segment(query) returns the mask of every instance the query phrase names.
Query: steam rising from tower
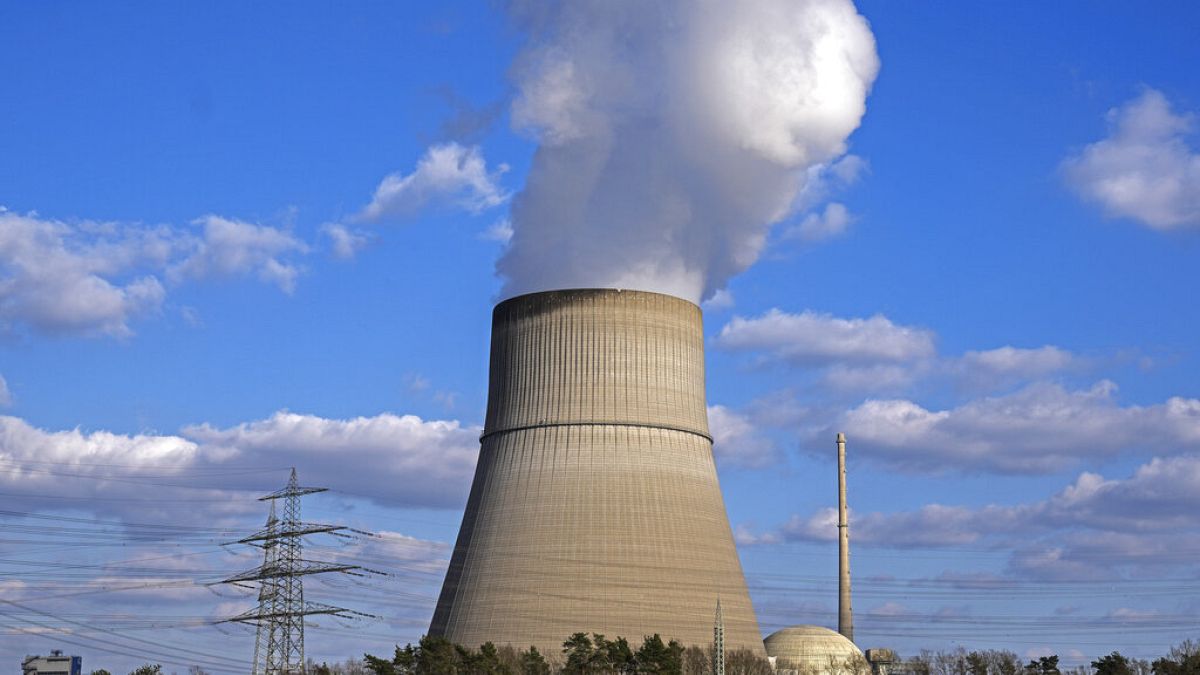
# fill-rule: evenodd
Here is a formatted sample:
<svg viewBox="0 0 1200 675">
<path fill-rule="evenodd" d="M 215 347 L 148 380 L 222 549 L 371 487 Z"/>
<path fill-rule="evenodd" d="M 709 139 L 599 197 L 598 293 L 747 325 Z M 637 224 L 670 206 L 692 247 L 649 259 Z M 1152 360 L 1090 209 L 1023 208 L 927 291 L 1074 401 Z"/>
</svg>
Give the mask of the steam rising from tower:
<svg viewBox="0 0 1200 675">
<path fill-rule="evenodd" d="M 763 653 L 761 638 L 741 570 L 716 475 L 706 413 L 701 312 L 696 305 L 674 297 L 647 292 L 594 289 L 544 292 L 516 297 L 499 304 L 494 311 L 487 415 L 476 472 L 460 532 L 429 632 L 465 645 L 512 644 L 557 653 L 564 639 L 578 630 L 639 639 L 654 632 L 689 645 L 708 645 L 713 638 L 713 607 L 720 600 L 725 645 Z"/>
<path fill-rule="evenodd" d="M 515 198 L 511 213 L 513 238 L 497 269 L 506 280 L 504 296 L 556 288 L 597 287 L 653 290 L 700 302 L 758 259 L 772 225 L 813 201 L 814 181 L 845 152 L 845 140 L 859 125 L 878 66 L 873 34 L 850 0 L 727 0 L 713 1 L 576 0 L 557 3 L 512 2 L 511 13 L 529 38 L 512 67 L 518 94 L 512 108 L 513 124 L 534 134 L 539 142 L 523 191 Z"/>
</svg>

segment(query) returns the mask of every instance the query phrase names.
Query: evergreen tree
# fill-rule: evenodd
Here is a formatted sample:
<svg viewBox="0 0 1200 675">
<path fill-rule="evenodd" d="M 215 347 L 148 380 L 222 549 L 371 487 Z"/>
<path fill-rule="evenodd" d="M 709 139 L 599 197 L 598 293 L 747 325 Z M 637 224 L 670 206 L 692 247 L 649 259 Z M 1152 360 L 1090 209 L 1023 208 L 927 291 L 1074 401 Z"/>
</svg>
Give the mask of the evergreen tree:
<svg viewBox="0 0 1200 675">
<path fill-rule="evenodd" d="M 1028 675 L 1061 675 L 1058 665 L 1059 658 L 1056 654 L 1050 656 L 1042 657 L 1036 660 L 1032 660 L 1025 666 L 1025 670 Z"/>
<path fill-rule="evenodd" d="M 567 661 L 562 672 L 568 675 L 581 675 L 588 672 L 594 657 L 593 643 L 586 633 L 579 632 L 572 635 L 564 642 L 562 652 Z"/>
<path fill-rule="evenodd" d="M 415 672 L 421 675 L 458 675 L 458 671 L 461 664 L 459 653 L 460 647 L 441 636 L 427 636 L 421 638 L 419 645 L 415 667 Z"/>
<path fill-rule="evenodd" d="M 531 646 L 529 650 L 521 652 L 520 656 L 521 670 L 521 675 L 549 675 L 550 671 L 549 665 L 539 651 L 535 646 Z"/>
<path fill-rule="evenodd" d="M 397 675 L 397 671 L 393 662 L 370 654 L 364 654 L 363 658 L 364 664 L 374 675 Z"/>
<path fill-rule="evenodd" d="M 1095 669 L 1095 675 L 1133 675 L 1128 659 L 1115 650 L 1110 654 L 1100 658 L 1091 662 L 1091 666 Z"/>
<path fill-rule="evenodd" d="M 682 660 L 684 649 L 679 643 L 673 640 L 668 644 L 664 642 L 658 633 L 645 638 L 635 657 L 637 673 L 682 675 Z"/>
</svg>

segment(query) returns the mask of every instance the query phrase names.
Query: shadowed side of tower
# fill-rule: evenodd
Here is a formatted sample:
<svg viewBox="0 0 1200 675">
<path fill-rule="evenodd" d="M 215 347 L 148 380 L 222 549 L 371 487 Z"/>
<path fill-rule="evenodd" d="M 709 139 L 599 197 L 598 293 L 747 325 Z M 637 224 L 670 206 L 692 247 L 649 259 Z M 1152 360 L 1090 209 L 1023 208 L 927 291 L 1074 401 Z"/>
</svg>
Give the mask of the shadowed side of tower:
<svg viewBox="0 0 1200 675">
<path fill-rule="evenodd" d="M 543 292 L 517 297 L 499 304 L 494 311 L 488 408 L 478 465 L 461 528 L 429 632 L 472 647 L 484 643 L 531 645 L 557 655 L 565 638 L 578 630 L 639 640 L 654 632 L 689 645 L 708 645 L 712 639 L 712 607 L 722 601 L 726 645 L 763 654 L 761 637 L 748 595 L 716 475 L 705 407 L 703 341 L 700 309 L 693 304 L 670 296 L 644 292 L 597 289 Z"/>
</svg>

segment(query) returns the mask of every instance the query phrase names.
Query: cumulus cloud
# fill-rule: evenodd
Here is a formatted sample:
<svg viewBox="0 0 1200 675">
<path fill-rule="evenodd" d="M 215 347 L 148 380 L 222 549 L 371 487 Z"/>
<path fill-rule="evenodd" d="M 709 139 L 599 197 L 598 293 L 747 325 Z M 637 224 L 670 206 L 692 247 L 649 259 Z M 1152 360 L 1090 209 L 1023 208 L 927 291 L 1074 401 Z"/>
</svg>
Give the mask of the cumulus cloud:
<svg viewBox="0 0 1200 675">
<path fill-rule="evenodd" d="M 196 443 L 176 435 L 139 434 L 125 435 L 102 431 L 85 432 L 79 429 L 55 431 L 41 430 L 16 417 L 0 416 L 0 485 L 21 496 L 22 510 L 30 506 L 57 508 L 86 504 L 100 513 L 113 514 L 128 506 L 111 499 L 136 495 L 146 482 L 171 483 L 173 478 L 196 464 L 200 451 Z M 220 491 L 197 490 L 190 496 L 208 499 L 215 498 Z M 164 502 L 142 504 L 136 511 L 144 514 L 158 509 Z M 227 513 L 231 505 L 214 502 L 213 513 Z M 68 493 L 72 499 L 66 505 L 55 498 Z M 66 493 L 61 486 L 69 480 L 70 490 Z"/>
<path fill-rule="evenodd" d="M 841 395 L 860 393 L 895 393 L 904 391 L 919 383 L 948 383 L 971 390 L 1003 390 L 1030 381 L 1067 372 L 1082 372 L 1097 362 L 1051 344 L 1029 349 L 1008 345 L 988 350 L 969 351 L 959 356 L 941 355 L 936 350 L 937 335 L 927 329 L 898 323 L 880 314 L 867 318 L 845 318 L 807 310 L 796 314 L 773 309 L 757 317 L 734 316 L 718 333 L 713 342 L 718 349 L 748 353 L 759 363 L 781 362 L 813 371 L 820 390 Z"/>
<path fill-rule="evenodd" d="M 511 240 L 513 233 L 511 222 L 508 218 L 502 218 L 491 225 L 481 234 L 481 238 L 486 240 L 499 242 L 503 244 L 507 244 Z"/>
<path fill-rule="evenodd" d="M 0 328 L 11 330 L 22 324 L 48 333 L 76 333 L 130 336 L 129 321 L 138 316 L 157 311 L 165 296 L 165 289 L 156 277 L 144 271 L 160 266 L 177 248 L 175 237 L 164 228 L 132 228 L 87 221 L 75 224 L 41 218 L 33 214 L 21 215 L 0 208 Z"/>
<path fill-rule="evenodd" d="M 778 543 L 783 539 L 774 532 L 768 532 L 760 534 L 755 532 L 746 524 L 740 524 L 733 528 L 734 539 L 737 545 L 742 546 L 753 546 L 767 544 L 774 544 Z"/>
<path fill-rule="evenodd" d="M 804 364 L 902 362 L 929 358 L 935 354 L 934 333 L 920 328 L 898 325 L 880 314 L 866 319 L 845 319 L 809 311 L 794 315 L 772 308 L 762 316 L 754 318 L 733 317 L 722 329 L 714 341 L 718 347 L 729 350 L 763 352 L 774 358 Z"/>
<path fill-rule="evenodd" d="M 733 293 L 728 289 L 723 288 L 717 291 L 709 298 L 703 302 L 702 307 L 707 312 L 713 312 L 732 308 L 736 303 Z"/>
<path fill-rule="evenodd" d="M 1089 358 L 1053 345 L 1046 345 L 1035 348 L 1024 348 L 1007 345 L 996 349 L 968 351 L 958 357 L 943 357 L 930 374 L 947 376 L 960 388 L 971 391 L 1008 389 L 1021 383 L 1073 374 L 1080 374 L 1098 365 L 1103 359 Z"/>
<path fill-rule="evenodd" d="M 430 146 L 410 174 L 393 173 L 385 177 L 376 189 L 372 201 L 357 217 L 361 220 L 375 222 L 388 218 L 411 216 L 426 206 L 451 206 L 475 213 L 504 204 L 509 195 L 499 184 L 499 177 L 509 169 L 503 163 L 491 172 L 479 146 L 464 146 L 454 142 Z"/>
<path fill-rule="evenodd" d="M 784 238 L 795 238 L 812 242 L 829 239 L 840 235 L 846 231 L 855 219 L 843 204 L 836 202 L 830 202 L 821 213 L 810 213 L 797 225 L 791 228 L 784 234 Z"/>
<path fill-rule="evenodd" d="M 330 249 L 334 257 L 341 260 L 352 260 L 360 250 L 366 247 L 369 242 L 369 238 L 365 233 L 354 230 L 342 224 L 336 223 L 332 223 L 322 226 L 321 231 L 330 242 Z"/>
<path fill-rule="evenodd" d="M 390 567 L 402 569 L 406 575 L 420 574 L 432 577 L 436 575 L 439 582 L 448 564 L 452 546 L 444 542 L 418 538 L 394 531 L 382 530 L 370 536 L 355 538 L 336 547 L 328 547 L 322 553 L 323 559 L 329 562 L 364 565 L 371 567 L 379 566 L 381 561 L 386 561 Z"/>
<path fill-rule="evenodd" d="M 194 461 L 197 451 L 196 444 L 178 436 L 140 435 L 122 435 L 104 431 L 85 433 L 78 429 L 50 432 L 35 428 L 20 418 L 0 415 L 0 452 L 7 463 L 19 463 L 25 460 L 69 466 L 81 466 L 102 463 L 118 464 L 135 468 L 145 466 L 160 469 L 176 469 L 189 465 Z M 37 480 L 36 476 L 24 474 L 22 466 L 4 467 L 5 478 Z"/>
<path fill-rule="evenodd" d="M 717 459 L 732 466 L 754 468 L 773 465 L 779 458 L 777 449 L 772 441 L 761 433 L 750 417 L 721 405 L 714 405 L 707 408 L 709 422 L 714 444 L 714 453 Z"/>
<path fill-rule="evenodd" d="M 1032 377 L 1041 376 L 1067 369 L 1079 365 L 1080 357 L 1055 346 L 1047 345 L 1036 349 L 1018 348 L 1009 346 L 983 351 L 969 351 L 959 358 L 956 365 L 957 369 L 972 377 L 1004 377 L 1009 376 Z"/>
<path fill-rule="evenodd" d="M 86 500 L 89 509 L 111 515 L 143 514 L 150 510 L 192 520 L 193 498 L 205 502 L 205 517 L 255 510 L 253 498 L 238 491 L 262 491 L 264 475 L 280 476 L 288 466 L 339 491 L 387 505 L 439 507 L 458 507 L 465 498 L 478 451 L 478 430 L 453 421 L 426 420 L 410 415 L 385 414 L 341 420 L 281 411 L 268 418 L 221 429 L 207 424 L 188 426 L 176 434 L 118 434 L 107 431 L 42 430 L 17 417 L 0 416 L 0 484 L 23 496 L 25 506 L 41 504 L 38 495 L 63 494 L 54 486 L 69 480 L 71 497 Z M 162 500 L 151 499 L 153 489 L 162 489 Z M 42 501 L 51 506 L 63 506 L 48 496 Z"/>
<path fill-rule="evenodd" d="M 199 236 L 188 230 L 167 226 L 147 226 L 89 221 L 69 222 L 42 218 L 33 213 L 21 215 L 0 208 L 0 330 L 13 331 L 22 325 L 44 333 L 122 336 L 132 335 L 131 320 L 160 310 L 168 291 L 159 278 L 177 283 L 187 279 L 251 275 L 291 292 L 299 271 L 286 255 L 307 253 L 307 246 L 291 234 L 279 229 L 209 215 L 194 222 L 203 228 Z"/>
<path fill-rule="evenodd" d="M 1053 579 L 1104 579 L 1120 566 L 1187 565 L 1200 553 L 1195 542 L 1200 542 L 1200 455 L 1189 455 L 1153 459 L 1137 468 L 1129 477 L 1112 480 L 1091 472 L 1080 473 L 1076 480 L 1048 498 L 1024 504 L 972 507 L 931 503 L 911 511 L 852 513 L 850 519 L 854 541 L 861 545 L 900 548 L 952 547 L 970 545 L 1012 550 L 1007 570 L 1019 576 Z M 808 516 L 794 516 L 776 531 L 760 535 L 747 532 L 746 540 L 762 544 L 778 540 L 828 542 L 836 540 L 837 510 L 825 507 Z"/>
<path fill-rule="evenodd" d="M 819 380 L 819 385 L 823 390 L 843 394 L 856 394 L 860 392 L 887 392 L 907 389 L 921 377 L 931 373 L 933 363 L 919 359 L 908 363 L 892 364 L 872 364 L 862 365 L 835 363 L 827 367 Z"/>
<path fill-rule="evenodd" d="M 1058 384 L 1035 383 L 1009 395 L 981 398 L 951 409 L 929 410 L 907 399 L 869 400 L 841 415 L 832 426 L 813 436 L 821 439 L 835 429 L 851 429 L 860 455 L 906 470 L 993 471 L 1012 473 L 1037 473 L 1054 471 L 1088 458 L 1112 456 L 1127 450 L 1151 454 L 1163 446 L 1183 449 L 1200 447 L 1200 400 L 1173 397 L 1164 403 L 1146 406 L 1122 406 L 1115 400 L 1116 385 L 1105 380 L 1086 390 L 1069 390 Z"/>
<path fill-rule="evenodd" d="M 1194 116 L 1174 114 L 1165 95 L 1153 89 L 1147 89 L 1140 96 L 1108 113 L 1109 137 L 1088 145 L 1063 162 L 1062 168 L 1069 183 L 1083 198 L 1100 204 L 1110 216 L 1131 218 L 1154 229 L 1163 230 L 1200 225 L 1200 154 L 1186 140 L 1195 127 Z"/>
<path fill-rule="evenodd" d="M 870 28 L 848 0 L 690 2 L 590 1 L 545 5 L 517 2 L 512 13 L 529 38 L 513 65 L 517 95 L 512 108 L 513 123 L 539 141 L 525 187 L 512 204 L 513 241 L 496 267 L 506 280 L 503 295 L 580 286 L 621 287 L 665 292 L 697 302 L 710 296 L 758 259 L 771 226 L 792 213 L 812 170 L 835 164 L 845 153 L 847 137 L 858 127 L 879 65 Z"/>
<path fill-rule="evenodd" d="M 869 164 L 867 160 L 857 155 L 847 154 L 835 161 L 816 165 L 808 170 L 803 186 L 795 202 L 796 210 L 808 210 L 826 201 L 831 195 L 852 185 L 869 171 Z"/>
<path fill-rule="evenodd" d="M 307 253 L 308 246 L 286 231 L 267 226 L 257 225 L 209 214 L 192 223 L 203 228 L 202 236 L 192 242 L 190 254 L 169 269 L 168 275 L 171 280 L 237 277 L 252 274 L 265 282 L 274 284 L 287 293 L 292 293 L 300 269 L 283 259 L 288 253 Z"/>
<path fill-rule="evenodd" d="M 341 420 L 281 411 L 266 419 L 222 429 L 205 424 L 183 428 L 182 435 L 200 444 L 210 460 L 235 461 L 252 464 L 285 459 L 301 467 L 309 475 L 318 475 L 328 482 L 339 476 L 344 484 L 354 486 L 353 492 L 380 502 L 400 505 L 449 507 L 460 505 L 470 481 L 478 451 L 478 429 L 463 426 L 456 421 L 425 420 L 413 415 L 384 414 Z"/>
</svg>

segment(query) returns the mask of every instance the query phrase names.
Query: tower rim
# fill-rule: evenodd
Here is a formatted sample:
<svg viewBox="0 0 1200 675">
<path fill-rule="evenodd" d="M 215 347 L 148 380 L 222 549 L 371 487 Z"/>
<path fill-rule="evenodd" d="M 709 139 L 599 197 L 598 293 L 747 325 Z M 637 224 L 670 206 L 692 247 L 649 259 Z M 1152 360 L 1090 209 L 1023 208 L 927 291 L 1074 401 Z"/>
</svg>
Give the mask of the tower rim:
<svg viewBox="0 0 1200 675">
<path fill-rule="evenodd" d="M 545 296 L 557 294 L 572 295 L 577 295 L 607 293 L 622 293 L 663 297 L 687 304 L 703 312 L 700 305 L 688 299 L 672 294 L 654 291 L 620 287 L 569 287 L 548 289 L 523 293 L 505 297 L 497 302 L 494 311 L 499 311 L 504 306 L 530 300 L 536 296 Z"/>
</svg>

